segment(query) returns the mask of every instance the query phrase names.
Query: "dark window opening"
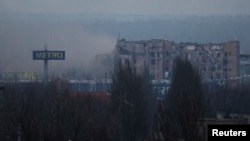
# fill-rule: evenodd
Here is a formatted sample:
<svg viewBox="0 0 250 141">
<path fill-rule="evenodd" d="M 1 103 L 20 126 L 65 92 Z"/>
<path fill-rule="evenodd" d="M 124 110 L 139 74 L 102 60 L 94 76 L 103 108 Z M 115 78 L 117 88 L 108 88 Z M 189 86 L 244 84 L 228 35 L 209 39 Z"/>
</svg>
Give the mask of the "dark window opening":
<svg viewBox="0 0 250 141">
<path fill-rule="evenodd" d="M 224 79 L 228 79 L 228 76 L 226 75 L 225 74 Z"/>
<path fill-rule="evenodd" d="M 217 73 L 216 75 L 218 80 L 219 78 L 220 80 L 220 74 Z"/>
<path fill-rule="evenodd" d="M 151 65 L 155 65 L 155 60 L 152 59 L 151 61 Z"/>
<path fill-rule="evenodd" d="M 150 56 L 151 54 L 151 57 L 155 57 L 154 52 L 151 52 Z"/>
<path fill-rule="evenodd" d="M 125 64 L 128 65 L 129 65 L 129 60 L 125 60 Z"/>
<path fill-rule="evenodd" d="M 229 54 L 226 52 L 224 52 L 224 56 L 227 56 Z"/>
<path fill-rule="evenodd" d="M 166 53 L 167 57 L 169 54 L 168 50 Z"/>
<path fill-rule="evenodd" d="M 223 65 L 227 65 L 228 61 L 227 60 L 223 60 Z"/>
<path fill-rule="evenodd" d="M 213 80 L 213 76 L 210 76 L 211 80 Z"/>
<path fill-rule="evenodd" d="M 210 70 L 211 71 L 215 71 L 215 67 L 211 67 Z"/>
</svg>

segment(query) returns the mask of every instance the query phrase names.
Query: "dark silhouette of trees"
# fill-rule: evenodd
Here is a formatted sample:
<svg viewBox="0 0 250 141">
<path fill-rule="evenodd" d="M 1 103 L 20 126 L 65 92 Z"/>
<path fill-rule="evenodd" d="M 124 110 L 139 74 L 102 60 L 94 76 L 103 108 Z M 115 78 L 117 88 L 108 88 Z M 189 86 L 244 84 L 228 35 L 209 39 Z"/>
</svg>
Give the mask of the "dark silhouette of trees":
<svg viewBox="0 0 250 141">
<path fill-rule="evenodd" d="M 200 76 L 198 72 L 187 59 L 176 58 L 175 63 L 173 76 L 170 88 L 165 101 L 159 103 L 158 107 L 158 111 L 155 115 L 155 122 L 154 127 L 155 133 L 153 134 L 156 140 L 172 140 L 183 139 L 186 141 L 199 141 L 204 140 L 204 133 L 202 129 L 203 127 L 203 122 L 205 112 L 204 101 L 204 97 L 201 83 Z"/>
<path fill-rule="evenodd" d="M 67 83 L 61 80 L 56 79 L 46 85 L 41 83 L 19 84 L 14 84 L 10 86 L 6 86 L 6 89 L 4 93 L 4 101 L 1 113 L 0 120 L 1 125 L 0 130 L 0 140 L 12 141 L 16 141 L 19 135 L 24 141 L 43 141 L 66 140 L 76 141 L 85 140 L 89 140 L 93 141 L 102 139 L 103 140 L 107 140 L 108 136 L 106 129 L 107 123 L 106 119 L 108 111 L 107 104 L 98 98 L 89 94 L 83 95 L 77 94 L 73 94 L 68 91 Z"/>
<path fill-rule="evenodd" d="M 116 137 L 114 137 L 114 140 L 129 141 L 141 140 L 145 140 L 148 136 L 151 130 L 155 99 L 153 95 L 151 86 L 150 77 L 148 72 L 145 68 L 145 72 L 143 74 L 139 74 L 128 64 L 123 64 L 119 62 L 115 71 L 113 78 L 112 90 L 111 101 L 112 112 L 115 118 L 116 123 L 115 127 L 117 127 L 116 131 L 118 131 Z"/>
<path fill-rule="evenodd" d="M 241 83 L 235 87 L 223 86 L 219 87 L 211 93 L 210 94 L 211 100 L 210 104 L 212 108 L 214 113 L 219 113 L 224 115 L 224 118 L 228 119 L 232 119 L 237 124 L 242 124 L 246 123 L 246 119 L 245 115 L 249 115 L 250 113 L 250 106 L 249 102 L 250 98 L 249 91 L 250 93 L 249 82 L 243 82 Z"/>
<path fill-rule="evenodd" d="M 128 64 L 118 63 L 114 72 L 111 96 L 111 103 L 105 103 L 100 99 L 90 94 L 83 94 L 71 93 L 68 88 L 67 83 L 59 79 L 56 79 L 46 85 L 41 83 L 15 83 L 6 85 L 3 95 L 3 102 L 1 103 L 0 120 L 0 140 L 4 140 L 8 141 L 17 140 L 18 136 L 27 141 L 38 141 L 69 140 L 75 141 L 86 140 L 119 140 L 123 141 L 162 140 L 167 140 L 172 141 L 180 139 L 187 141 L 200 141 L 205 140 L 204 124 L 203 122 L 209 105 L 210 114 L 214 116 L 217 111 L 224 111 L 229 116 L 224 118 L 235 118 L 235 122 L 240 124 L 245 122 L 244 116 L 250 113 L 249 108 L 250 93 L 249 83 L 243 83 L 235 87 L 215 87 L 212 90 L 208 88 L 204 93 L 204 86 L 202 86 L 199 73 L 195 67 L 186 59 L 177 58 L 175 61 L 174 69 L 170 88 L 163 101 L 156 101 L 152 91 L 149 73 L 147 69 L 142 73 L 138 73 Z"/>
</svg>

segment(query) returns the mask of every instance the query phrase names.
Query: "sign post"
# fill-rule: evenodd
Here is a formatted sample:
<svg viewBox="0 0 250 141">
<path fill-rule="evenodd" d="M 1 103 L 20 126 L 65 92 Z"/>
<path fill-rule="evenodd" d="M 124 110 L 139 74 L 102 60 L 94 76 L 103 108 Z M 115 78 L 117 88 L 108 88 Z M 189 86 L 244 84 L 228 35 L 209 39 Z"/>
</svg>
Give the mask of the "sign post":
<svg viewBox="0 0 250 141">
<path fill-rule="evenodd" d="M 44 80 L 46 84 L 48 81 L 48 60 L 65 60 L 65 51 L 48 51 L 47 49 L 47 45 L 45 44 L 44 46 L 45 50 L 41 51 L 33 51 L 33 60 L 44 60 Z"/>
<path fill-rule="evenodd" d="M 48 80 L 48 60 L 46 57 L 44 60 L 44 80 L 47 84 Z M 48 52 L 46 47 L 45 49 L 45 53 L 47 53 Z"/>
</svg>

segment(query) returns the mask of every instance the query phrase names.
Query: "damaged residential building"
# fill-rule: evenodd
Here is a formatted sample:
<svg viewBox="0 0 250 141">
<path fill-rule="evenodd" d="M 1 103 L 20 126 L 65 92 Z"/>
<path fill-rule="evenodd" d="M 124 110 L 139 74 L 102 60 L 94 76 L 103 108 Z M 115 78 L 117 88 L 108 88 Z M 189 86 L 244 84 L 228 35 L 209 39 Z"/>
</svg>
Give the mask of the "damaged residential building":
<svg viewBox="0 0 250 141">
<path fill-rule="evenodd" d="M 174 61 L 177 56 L 187 57 L 199 70 L 202 76 L 202 80 L 206 82 L 218 80 L 226 80 L 234 78 L 239 76 L 239 52 L 240 48 L 239 41 L 231 41 L 217 44 L 213 43 L 202 44 L 194 43 L 176 43 L 172 41 L 160 39 L 158 40 L 127 41 L 125 39 L 119 39 L 117 41 L 115 57 L 116 61 L 120 59 L 123 63 L 128 63 L 135 69 L 137 73 L 141 73 L 145 66 L 149 67 L 150 74 L 153 80 L 159 80 L 170 79 L 172 75 L 173 65 Z"/>
<path fill-rule="evenodd" d="M 240 54 L 240 76 L 242 77 L 248 75 L 250 75 L 250 54 Z"/>
</svg>

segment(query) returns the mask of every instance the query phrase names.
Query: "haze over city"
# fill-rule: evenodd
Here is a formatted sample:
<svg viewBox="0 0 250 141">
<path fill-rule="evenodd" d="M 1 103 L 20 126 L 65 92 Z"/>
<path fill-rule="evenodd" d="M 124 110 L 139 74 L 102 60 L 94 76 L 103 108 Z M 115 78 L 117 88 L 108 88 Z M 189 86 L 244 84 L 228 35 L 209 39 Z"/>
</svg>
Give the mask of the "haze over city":
<svg viewBox="0 0 250 141">
<path fill-rule="evenodd" d="M 43 61 L 32 61 L 32 50 L 43 50 L 44 43 L 48 44 L 48 50 L 66 50 L 66 61 L 49 61 L 50 73 L 57 72 L 63 72 L 70 68 L 81 68 L 85 70 L 91 70 L 93 62 L 96 54 L 105 53 L 110 53 L 114 50 L 117 38 L 125 38 L 129 40 L 160 39 L 166 39 L 181 42 L 200 42 L 204 43 L 209 42 L 222 42 L 232 40 L 239 40 L 241 43 L 241 52 L 249 52 L 248 46 L 249 42 L 250 20 L 249 16 L 250 10 L 248 7 L 250 4 L 249 0 L 212 0 L 208 1 L 202 0 L 191 0 L 187 1 L 181 0 L 140 0 L 136 1 L 128 0 L 107 0 L 103 1 L 97 0 L 86 0 L 82 1 L 76 0 L 69 1 L 65 0 L 56 0 L 52 1 L 46 0 L 40 1 L 18 0 L 0 0 L 0 47 L 1 51 L 0 64 L 0 71 L 4 72 L 27 71 L 32 71 L 43 72 Z"/>
<path fill-rule="evenodd" d="M 234 140 L 249 140 L 250 130 L 250 47 L 250 0 L 0 0 L 0 140 L 8 141 L 113 141 L 199 141 L 224 140 L 223 135 L 227 139 L 233 136 Z"/>
</svg>

